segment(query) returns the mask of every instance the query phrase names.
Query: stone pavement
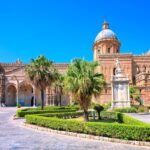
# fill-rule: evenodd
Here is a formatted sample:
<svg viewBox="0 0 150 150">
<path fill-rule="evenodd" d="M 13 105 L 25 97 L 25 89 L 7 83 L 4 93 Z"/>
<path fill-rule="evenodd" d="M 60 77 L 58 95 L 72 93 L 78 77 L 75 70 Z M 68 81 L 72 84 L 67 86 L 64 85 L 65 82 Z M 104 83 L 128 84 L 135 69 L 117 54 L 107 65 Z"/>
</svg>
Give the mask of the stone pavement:
<svg viewBox="0 0 150 150">
<path fill-rule="evenodd" d="M 103 142 L 94 140 L 84 139 L 81 138 L 62 135 L 51 133 L 47 133 L 26 128 L 22 126 L 23 120 L 19 119 L 20 120 L 12 120 L 12 116 L 15 114 L 16 108 L 1 108 L 0 106 L 0 150 L 117 150 L 115 149 L 122 150 L 143 150 L 150 149 L 150 148 L 146 147 L 141 147 L 124 144 L 107 142 Z"/>
<path fill-rule="evenodd" d="M 150 125 L 150 113 L 128 113 L 126 114 L 138 120 L 142 121 L 146 123 L 149 123 Z"/>
</svg>

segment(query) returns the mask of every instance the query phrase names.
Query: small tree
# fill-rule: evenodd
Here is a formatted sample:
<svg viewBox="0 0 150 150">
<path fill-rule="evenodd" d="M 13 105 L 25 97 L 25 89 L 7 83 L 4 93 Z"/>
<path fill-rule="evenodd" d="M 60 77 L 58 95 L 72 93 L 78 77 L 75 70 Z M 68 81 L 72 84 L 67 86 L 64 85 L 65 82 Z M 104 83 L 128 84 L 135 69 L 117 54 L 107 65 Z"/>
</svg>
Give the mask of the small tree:
<svg viewBox="0 0 150 150">
<path fill-rule="evenodd" d="M 41 100 L 42 102 L 41 109 L 44 109 L 44 92 L 47 86 L 51 86 L 51 85 L 56 79 L 56 70 L 53 65 L 53 62 L 47 59 L 43 56 L 41 56 L 37 57 L 34 61 L 34 59 L 32 59 L 30 65 L 27 66 L 25 70 L 29 79 L 34 85 L 40 89 L 41 93 Z"/>
<path fill-rule="evenodd" d="M 94 108 L 97 112 L 98 116 L 98 120 L 102 119 L 101 118 L 100 114 L 102 110 L 103 112 L 104 108 L 104 107 L 98 104 L 97 103 L 94 107 Z"/>
<path fill-rule="evenodd" d="M 80 59 L 75 59 L 69 66 L 65 77 L 64 84 L 64 88 L 66 92 L 71 92 L 71 93 L 73 97 L 80 105 L 84 112 L 84 120 L 87 121 L 89 120 L 88 115 L 88 110 L 91 100 L 92 96 L 95 95 L 95 96 L 99 94 L 103 89 L 105 84 L 105 80 L 104 79 L 103 74 L 96 72 L 96 68 L 98 67 L 98 63 L 96 62 L 88 62 L 84 60 Z"/>
<path fill-rule="evenodd" d="M 130 98 L 136 100 L 138 102 L 139 102 L 140 105 L 142 105 L 142 101 L 140 97 L 141 97 L 141 94 L 139 89 L 137 88 L 139 87 L 134 86 L 130 86 L 129 90 L 130 92 Z"/>
</svg>

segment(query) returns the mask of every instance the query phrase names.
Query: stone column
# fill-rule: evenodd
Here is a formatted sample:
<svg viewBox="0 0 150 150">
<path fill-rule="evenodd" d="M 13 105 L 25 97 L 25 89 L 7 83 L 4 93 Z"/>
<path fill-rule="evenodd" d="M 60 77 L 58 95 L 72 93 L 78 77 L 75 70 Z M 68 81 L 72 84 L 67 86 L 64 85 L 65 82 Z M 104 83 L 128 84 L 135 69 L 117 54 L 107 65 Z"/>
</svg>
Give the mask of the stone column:
<svg viewBox="0 0 150 150">
<path fill-rule="evenodd" d="M 114 106 L 114 101 L 113 103 L 114 97 L 114 92 L 112 91 L 114 91 L 113 87 L 113 83 L 111 83 L 112 96 L 111 104 L 111 108 L 115 107 Z"/>
<path fill-rule="evenodd" d="M 16 94 L 16 103 L 18 106 L 19 102 L 19 86 L 17 82 Z"/>
<path fill-rule="evenodd" d="M 33 107 L 36 107 L 36 100 L 35 91 L 36 89 L 34 85 L 33 88 Z"/>
<path fill-rule="evenodd" d="M 129 108 L 131 106 L 130 95 L 130 89 L 129 88 L 130 88 L 128 83 L 128 104 Z"/>
</svg>

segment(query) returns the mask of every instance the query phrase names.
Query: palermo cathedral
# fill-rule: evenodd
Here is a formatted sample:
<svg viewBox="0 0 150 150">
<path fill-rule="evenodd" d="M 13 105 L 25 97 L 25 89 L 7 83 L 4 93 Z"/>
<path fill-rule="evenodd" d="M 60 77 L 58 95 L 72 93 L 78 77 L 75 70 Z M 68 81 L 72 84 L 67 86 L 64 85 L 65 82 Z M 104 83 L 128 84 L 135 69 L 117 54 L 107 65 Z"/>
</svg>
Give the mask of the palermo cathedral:
<svg viewBox="0 0 150 150">
<path fill-rule="evenodd" d="M 126 54 L 120 53 L 120 48 L 121 44 L 116 35 L 109 27 L 109 25 L 105 20 L 102 26 L 102 31 L 100 31 L 96 37 L 93 45 L 93 49 L 94 61 L 98 61 L 100 64 L 99 71 L 104 74 L 105 79 L 107 83 L 106 87 L 101 94 L 94 99 L 93 100 L 99 103 L 109 103 L 112 99 L 112 92 L 111 83 L 112 77 L 115 73 L 116 66 L 115 63 L 116 59 L 119 59 L 123 72 L 128 76 L 131 85 L 135 85 L 139 88 L 141 93 L 141 97 L 145 105 L 150 105 L 150 52 L 143 55 L 138 55 Z M 23 106 L 32 106 L 36 105 L 37 106 L 41 105 L 40 96 L 40 91 L 31 83 L 26 80 L 25 72 L 25 68 L 26 64 L 23 64 L 19 59 L 14 63 L 0 63 L 0 99 L 1 103 L 5 103 L 7 107 L 8 106 L 16 106 L 17 103 L 19 103 Z M 71 97 L 64 95 L 60 95 L 59 91 L 55 88 L 51 87 L 47 87 L 45 94 L 45 105 L 56 105 L 61 104 L 65 105 L 70 103 Z M 55 68 L 56 67 L 60 73 L 65 74 L 68 64 L 55 64 Z"/>
</svg>

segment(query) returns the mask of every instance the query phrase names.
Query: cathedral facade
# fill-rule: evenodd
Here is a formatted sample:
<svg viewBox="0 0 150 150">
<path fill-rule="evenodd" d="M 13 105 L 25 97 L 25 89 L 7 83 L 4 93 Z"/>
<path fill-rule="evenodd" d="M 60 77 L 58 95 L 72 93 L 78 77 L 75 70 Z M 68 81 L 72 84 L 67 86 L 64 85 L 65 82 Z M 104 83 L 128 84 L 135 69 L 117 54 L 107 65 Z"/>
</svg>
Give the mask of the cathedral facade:
<svg viewBox="0 0 150 150">
<path fill-rule="evenodd" d="M 94 61 L 99 61 L 100 65 L 99 71 L 103 73 L 106 81 L 107 82 L 107 86 L 106 88 L 101 95 L 96 100 L 97 102 L 97 100 L 102 103 L 105 103 L 111 101 L 112 97 L 111 83 L 112 77 L 115 73 L 115 69 L 116 69 L 115 63 L 116 59 L 120 60 L 121 67 L 124 72 L 128 77 L 130 82 L 130 85 L 134 85 L 138 87 L 141 93 L 141 98 L 143 101 L 144 105 L 150 105 L 150 52 L 140 55 L 126 54 L 120 53 L 120 42 L 117 37 L 115 33 L 109 28 L 109 25 L 105 20 L 102 26 L 102 30 L 96 37 L 93 45 Z"/>
<path fill-rule="evenodd" d="M 109 25 L 105 20 L 102 26 L 102 31 L 99 32 L 95 39 L 93 46 L 93 51 L 94 61 L 98 61 L 100 64 L 98 71 L 104 74 L 105 79 L 107 83 L 106 87 L 100 95 L 92 100 L 101 103 L 107 103 L 111 102 L 112 98 L 112 90 L 111 85 L 112 81 L 112 77 L 115 73 L 116 68 L 115 63 L 116 59 L 119 59 L 121 67 L 124 72 L 128 77 L 131 85 L 135 85 L 139 88 L 141 93 L 141 97 L 145 105 L 150 105 L 150 52 L 146 53 L 148 54 L 140 55 L 126 54 L 120 53 L 120 48 L 121 44 L 116 35 L 109 27 Z M 0 63 L 0 99 L 1 103 L 5 103 L 7 107 L 8 106 L 16 106 L 17 102 L 23 106 L 32 106 L 36 105 L 37 106 L 41 105 L 40 95 L 40 90 L 31 83 L 26 80 L 25 70 L 26 64 L 23 64 L 19 59 L 14 63 Z M 69 96 L 61 95 L 56 88 L 47 87 L 45 94 L 45 104 L 50 105 L 58 105 L 60 102 L 64 105 L 69 104 L 71 100 Z M 55 64 L 56 69 L 63 74 L 65 73 L 69 64 Z"/>
</svg>

